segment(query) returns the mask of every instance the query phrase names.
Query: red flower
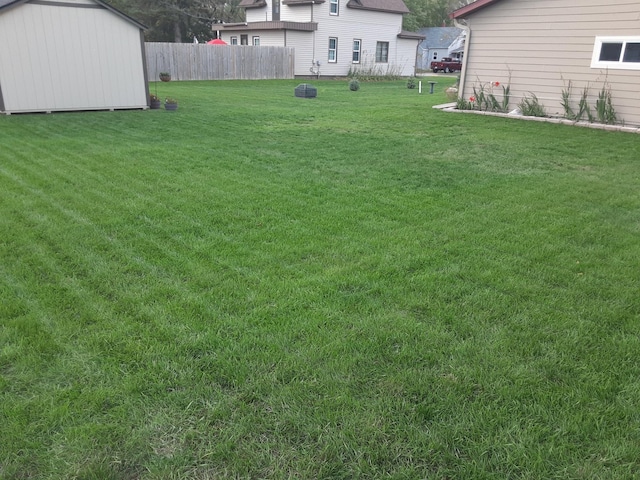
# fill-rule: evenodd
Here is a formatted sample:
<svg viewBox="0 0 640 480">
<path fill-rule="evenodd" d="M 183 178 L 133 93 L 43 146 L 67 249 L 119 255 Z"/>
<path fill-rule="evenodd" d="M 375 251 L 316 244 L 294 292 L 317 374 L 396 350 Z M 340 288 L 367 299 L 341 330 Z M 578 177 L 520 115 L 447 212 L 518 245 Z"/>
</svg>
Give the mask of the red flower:
<svg viewBox="0 0 640 480">
<path fill-rule="evenodd" d="M 500 86 L 500 82 L 496 81 L 491 84 L 495 87 L 496 87 Z"/>
<path fill-rule="evenodd" d="M 473 96 L 472 96 L 469 98 L 470 102 L 475 102 L 476 98 Z"/>
</svg>

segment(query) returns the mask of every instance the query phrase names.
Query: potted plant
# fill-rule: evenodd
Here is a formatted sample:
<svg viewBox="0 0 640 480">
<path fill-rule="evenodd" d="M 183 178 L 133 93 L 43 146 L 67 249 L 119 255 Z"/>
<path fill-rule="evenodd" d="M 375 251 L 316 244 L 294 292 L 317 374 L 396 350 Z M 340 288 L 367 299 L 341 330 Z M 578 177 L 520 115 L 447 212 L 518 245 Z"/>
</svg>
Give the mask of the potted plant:
<svg viewBox="0 0 640 480">
<path fill-rule="evenodd" d="M 168 110 L 177 110 L 178 106 L 178 103 L 176 99 L 169 97 L 165 99 L 165 109 Z"/>
<path fill-rule="evenodd" d="M 161 102 L 157 95 L 153 94 L 150 94 L 149 99 L 150 97 L 150 108 L 153 109 L 159 109 L 161 104 Z"/>
<path fill-rule="evenodd" d="M 171 80 L 171 76 L 169 72 L 160 72 L 159 76 L 160 80 L 164 82 L 168 82 Z"/>
</svg>

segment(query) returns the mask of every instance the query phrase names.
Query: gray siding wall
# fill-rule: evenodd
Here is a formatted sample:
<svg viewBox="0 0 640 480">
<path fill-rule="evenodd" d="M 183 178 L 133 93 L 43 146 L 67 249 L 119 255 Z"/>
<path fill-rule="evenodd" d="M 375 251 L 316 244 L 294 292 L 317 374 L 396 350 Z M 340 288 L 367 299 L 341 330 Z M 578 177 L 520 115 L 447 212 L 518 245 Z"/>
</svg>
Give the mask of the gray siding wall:
<svg viewBox="0 0 640 480">
<path fill-rule="evenodd" d="M 53 2 L 49 4 L 23 4 L 0 14 L 0 76 L 5 112 L 17 112 L 135 108 L 145 108 L 147 104 L 146 84 L 144 74 L 143 47 L 139 28 L 104 8 L 78 8 L 70 4 L 65 5 Z M 87 3 L 92 7 L 98 4 L 73 0 L 77 3 Z"/>
<path fill-rule="evenodd" d="M 496 81 L 505 84 L 510 81 L 512 91 L 510 107 L 515 108 L 524 94 L 535 93 L 550 115 L 564 116 L 564 111 L 560 103 L 563 88 L 571 81 L 573 97 L 576 105 L 585 86 L 589 88 L 589 104 L 594 108 L 598 93 L 606 81 L 611 86 L 613 103 L 620 120 L 632 125 L 640 125 L 640 70 L 606 70 L 590 68 L 595 36 L 611 36 L 640 35 L 640 0 L 618 0 L 607 2 L 600 0 L 503 0 L 468 17 L 471 33 L 467 54 L 467 65 L 464 73 L 464 91 L 460 94 L 467 100 L 473 93 L 473 86 L 488 85 Z"/>
<path fill-rule="evenodd" d="M 294 77 L 294 47 L 257 46 L 185 44 L 171 43 L 146 43 L 146 57 L 150 81 L 158 80 L 160 72 L 169 72 L 174 80 L 272 79 L 289 79 Z M 256 34 L 268 41 L 271 32 L 249 32 L 250 36 Z M 224 39 L 228 41 L 230 35 L 225 34 Z"/>
</svg>

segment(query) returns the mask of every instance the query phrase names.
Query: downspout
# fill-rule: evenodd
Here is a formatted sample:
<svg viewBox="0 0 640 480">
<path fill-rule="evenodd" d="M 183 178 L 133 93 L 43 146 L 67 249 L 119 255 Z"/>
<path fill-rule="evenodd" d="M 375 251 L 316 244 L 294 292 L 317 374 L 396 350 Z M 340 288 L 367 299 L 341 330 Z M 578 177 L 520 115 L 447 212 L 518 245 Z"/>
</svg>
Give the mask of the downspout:
<svg viewBox="0 0 640 480">
<path fill-rule="evenodd" d="M 465 24 L 459 23 L 455 17 L 454 20 L 454 25 L 459 28 L 465 31 L 465 41 L 463 62 L 458 89 L 458 97 L 461 98 L 464 92 L 464 88 L 466 76 L 468 59 L 468 52 L 470 43 L 471 31 L 470 27 Z"/>
<path fill-rule="evenodd" d="M 316 47 L 316 30 L 313 30 L 312 37 L 312 63 L 315 63 L 316 59 L 315 53 Z M 315 3 L 313 0 L 311 3 L 311 11 L 310 20 L 312 24 L 314 20 L 314 7 Z"/>
<path fill-rule="evenodd" d="M 422 40 L 419 40 L 416 46 L 416 49 L 414 65 L 414 71 L 413 76 L 416 76 L 418 72 L 418 54 L 420 49 L 420 45 L 422 42 Z M 420 58 L 420 68 L 422 65 L 422 55 Z"/>
</svg>

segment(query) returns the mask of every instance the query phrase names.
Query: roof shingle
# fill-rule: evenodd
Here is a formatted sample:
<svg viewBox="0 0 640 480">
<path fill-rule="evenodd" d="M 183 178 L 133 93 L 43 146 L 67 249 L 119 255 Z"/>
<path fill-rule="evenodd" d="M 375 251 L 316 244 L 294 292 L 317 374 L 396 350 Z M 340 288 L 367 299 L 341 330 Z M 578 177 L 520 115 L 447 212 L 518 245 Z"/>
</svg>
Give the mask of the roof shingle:
<svg viewBox="0 0 640 480">
<path fill-rule="evenodd" d="M 401 13 L 410 13 L 410 12 L 403 0 L 349 0 L 346 7 L 352 8 L 386 12 Z"/>
</svg>

